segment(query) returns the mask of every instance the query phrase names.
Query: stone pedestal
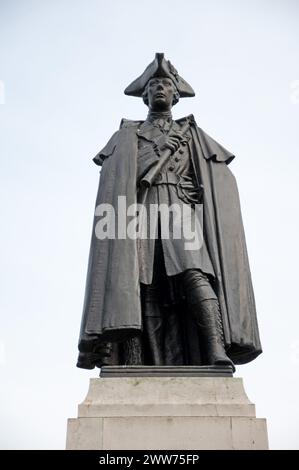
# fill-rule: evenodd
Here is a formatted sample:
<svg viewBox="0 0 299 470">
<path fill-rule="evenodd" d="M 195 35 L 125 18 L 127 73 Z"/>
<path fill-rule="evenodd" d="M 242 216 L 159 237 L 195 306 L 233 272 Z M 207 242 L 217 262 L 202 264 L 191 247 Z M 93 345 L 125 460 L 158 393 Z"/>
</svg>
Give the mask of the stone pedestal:
<svg viewBox="0 0 299 470">
<path fill-rule="evenodd" d="M 205 377 L 191 376 L 139 376 L 111 377 L 109 375 L 91 380 L 87 397 L 79 407 L 78 418 L 68 420 L 67 439 L 67 449 L 110 450 L 115 449 L 128 450 L 139 449 L 199 450 L 208 449 L 268 449 L 266 420 L 255 417 L 255 406 L 249 401 L 244 390 L 242 379 L 222 376 Z"/>
</svg>

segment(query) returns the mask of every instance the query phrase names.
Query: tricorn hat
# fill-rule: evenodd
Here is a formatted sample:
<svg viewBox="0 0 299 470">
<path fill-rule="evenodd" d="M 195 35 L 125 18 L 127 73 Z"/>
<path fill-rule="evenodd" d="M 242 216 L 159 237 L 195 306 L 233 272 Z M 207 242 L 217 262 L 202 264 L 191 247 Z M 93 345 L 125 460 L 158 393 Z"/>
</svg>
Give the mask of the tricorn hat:
<svg viewBox="0 0 299 470">
<path fill-rule="evenodd" d="M 164 53 L 156 53 L 155 58 L 147 67 L 144 72 L 127 87 L 124 92 L 127 95 L 141 97 L 148 82 L 151 78 L 156 77 L 166 77 L 171 79 L 174 83 L 179 93 L 180 97 L 191 97 L 195 96 L 195 93 L 191 86 L 181 77 L 179 76 L 177 71 L 171 63 L 171 62 L 164 58 Z"/>
</svg>

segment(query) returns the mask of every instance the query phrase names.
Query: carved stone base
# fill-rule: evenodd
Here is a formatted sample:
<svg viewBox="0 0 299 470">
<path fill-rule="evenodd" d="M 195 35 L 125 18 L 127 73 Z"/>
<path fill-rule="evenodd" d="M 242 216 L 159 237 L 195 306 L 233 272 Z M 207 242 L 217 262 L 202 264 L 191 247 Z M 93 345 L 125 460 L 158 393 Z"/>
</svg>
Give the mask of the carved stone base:
<svg viewBox="0 0 299 470">
<path fill-rule="evenodd" d="M 119 377 L 108 375 L 97 379 L 91 379 L 87 397 L 79 407 L 78 419 L 68 419 L 67 442 L 67 449 L 93 449 L 97 450 L 128 449 L 157 449 L 181 450 L 196 449 L 268 449 L 266 420 L 255 418 L 255 407 L 246 396 L 241 378 L 226 377 L 158 376 L 125 376 Z"/>
</svg>

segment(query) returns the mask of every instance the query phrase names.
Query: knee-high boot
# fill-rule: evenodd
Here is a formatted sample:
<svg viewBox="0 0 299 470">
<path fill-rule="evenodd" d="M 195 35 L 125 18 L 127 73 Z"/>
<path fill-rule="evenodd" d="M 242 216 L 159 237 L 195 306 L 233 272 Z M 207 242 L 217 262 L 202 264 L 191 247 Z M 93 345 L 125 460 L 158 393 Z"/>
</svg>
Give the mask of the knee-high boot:
<svg viewBox="0 0 299 470">
<path fill-rule="evenodd" d="M 199 335 L 202 342 L 203 342 L 206 358 L 208 365 L 230 365 L 235 372 L 234 364 L 227 355 L 225 350 L 222 323 L 218 300 L 216 299 L 207 299 L 189 306 L 191 310 L 199 329 Z"/>
<path fill-rule="evenodd" d="M 133 336 L 133 337 L 126 340 L 123 344 L 124 355 L 125 365 L 142 365 L 143 363 L 143 357 L 142 344 L 141 337 L 139 336 Z"/>
</svg>

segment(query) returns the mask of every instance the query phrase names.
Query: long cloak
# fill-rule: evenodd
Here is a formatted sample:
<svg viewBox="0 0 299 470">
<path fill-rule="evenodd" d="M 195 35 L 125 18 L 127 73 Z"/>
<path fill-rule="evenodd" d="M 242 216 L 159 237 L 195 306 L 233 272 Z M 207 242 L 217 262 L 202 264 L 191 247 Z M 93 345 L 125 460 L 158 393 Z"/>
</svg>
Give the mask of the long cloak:
<svg viewBox="0 0 299 470">
<path fill-rule="evenodd" d="M 262 352 L 259 336 L 255 304 L 236 180 L 227 165 L 235 157 L 198 127 L 192 115 L 176 121 L 181 126 L 189 119 L 192 136 L 192 156 L 195 173 L 204 190 L 204 230 L 207 245 L 215 273 L 216 291 L 220 305 L 227 353 L 236 365 L 251 361 Z M 127 237 L 123 239 L 98 239 L 95 232 L 98 218 L 95 214 L 92 235 L 87 276 L 85 297 L 79 342 L 80 353 L 91 353 L 107 342 L 121 342 L 142 330 L 142 322 L 137 245 L 136 241 Z M 102 167 L 99 188 L 96 201 L 96 207 L 100 204 L 109 204 L 114 206 L 117 226 L 117 206 L 119 196 L 125 196 L 127 206 L 136 203 L 137 139 L 138 128 L 143 121 L 122 120 L 120 129 L 113 135 L 107 144 L 93 160 Z"/>
</svg>

